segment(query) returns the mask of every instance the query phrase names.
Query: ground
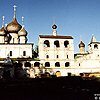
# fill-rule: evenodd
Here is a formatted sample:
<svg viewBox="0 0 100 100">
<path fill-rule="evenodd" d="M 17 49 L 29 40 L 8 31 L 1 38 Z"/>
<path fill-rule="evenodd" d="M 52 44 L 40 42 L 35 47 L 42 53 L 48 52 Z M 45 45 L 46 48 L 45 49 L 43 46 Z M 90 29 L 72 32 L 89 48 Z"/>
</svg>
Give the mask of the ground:
<svg viewBox="0 0 100 100">
<path fill-rule="evenodd" d="M 80 77 L 76 77 L 72 76 L 74 77 L 68 77 L 50 78 L 44 78 L 26 79 L 11 79 L 7 80 L 3 79 L 0 80 L 0 100 L 95 100 L 95 95 L 100 93 L 100 82 L 95 79 L 91 80 L 84 80 Z"/>
</svg>

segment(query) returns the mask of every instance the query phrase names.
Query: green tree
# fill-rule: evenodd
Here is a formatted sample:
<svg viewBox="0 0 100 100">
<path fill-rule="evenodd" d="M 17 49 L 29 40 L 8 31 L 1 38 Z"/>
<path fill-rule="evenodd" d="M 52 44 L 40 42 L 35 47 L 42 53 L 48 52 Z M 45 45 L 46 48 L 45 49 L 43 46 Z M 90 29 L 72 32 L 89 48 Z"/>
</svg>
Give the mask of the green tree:
<svg viewBox="0 0 100 100">
<path fill-rule="evenodd" d="M 36 45 L 34 49 L 32 51 L 32 56 L 33 58 L 37 58 L 38 56 L 38 52 L 39 54 L 38 49 L 38 45 Z"/>
</svg>

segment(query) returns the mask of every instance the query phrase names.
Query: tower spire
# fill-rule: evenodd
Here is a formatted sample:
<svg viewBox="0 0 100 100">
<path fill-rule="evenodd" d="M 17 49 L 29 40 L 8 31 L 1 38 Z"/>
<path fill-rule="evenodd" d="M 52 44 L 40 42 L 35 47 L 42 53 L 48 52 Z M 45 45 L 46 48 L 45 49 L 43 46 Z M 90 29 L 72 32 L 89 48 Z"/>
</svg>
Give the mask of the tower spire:
<svg viewBox="0 0 100 100">
<path fill-rule="evenodd" d="M 93 33 L 92 36 L 90 43 L 96 42 L 96 39 Z"/>
<path fill-rule="evenodd" d="M 14 19 L 16 16 L 16 7 L 18 6 L 15 5 L 13 6 L 14 10 Z"/>
<path fill-rule="evenodd" d="M 56 24 L 56 19 L 54 15 L 52 19 L 53 20 L 53 24 Z"/>
<path fill-rule="evenodd" d="M 82 40 L 81 34 L 80 37 L 80 44 Z"/>
<path fill-rule="evenodd" d="M 2 16 L 2 27 L 4 27 L 4 22 L 5 16 Z"/>
</svg>

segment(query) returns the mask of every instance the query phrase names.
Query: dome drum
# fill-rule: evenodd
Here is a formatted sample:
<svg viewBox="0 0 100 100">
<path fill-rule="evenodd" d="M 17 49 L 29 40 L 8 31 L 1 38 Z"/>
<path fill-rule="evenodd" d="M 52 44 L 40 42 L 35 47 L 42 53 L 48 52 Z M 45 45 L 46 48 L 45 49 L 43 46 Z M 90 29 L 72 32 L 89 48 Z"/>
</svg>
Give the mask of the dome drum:
<svg viewBox="0 0 100 100">
<path fill-rule="evenodd" d="M 9 42 L 9 37 L 7 35 L 5 38 L 5 42 Z"/>
</svg>

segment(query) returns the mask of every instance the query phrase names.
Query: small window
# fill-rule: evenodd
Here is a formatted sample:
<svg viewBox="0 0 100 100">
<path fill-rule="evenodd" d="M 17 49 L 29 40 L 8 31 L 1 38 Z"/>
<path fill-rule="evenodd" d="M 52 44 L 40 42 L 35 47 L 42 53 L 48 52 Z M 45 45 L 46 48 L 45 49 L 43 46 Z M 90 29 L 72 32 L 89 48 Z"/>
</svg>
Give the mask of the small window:
<svg viewBox="0 0 100 100">
<path fill-rule="evenodd" d="M 23 51 L 23 56 L 26 56 L 26 51 Z"/>
<path fill-rule="evenodd" d="M 58 58 L 59 58 L 58 54 L 57 57 Z"/>
<path fill-rule="evenodd" d="M 10 56 L 12 56 L 12 51 L 10 51 Z"/>
<path fill-rule="evenodd" d="M 55 65 L 55 67 L 60 67 L 60 63 L 58 62 L 56 62 Z"/>
<path fill-rule="evenodd" d="M 49 58 L 49 55 L 46 55 L 46 58 Z"/>
<path fill-rule="evenodd" d="M 65 63 L 65 67 L 67 67 L 71 65 L 69 64 L 71 63 L 67 62 Z"/>
<path fill-rule="evenodd" d="M 80 67 L 80 62 L 79 65 Z"/>
<path fill-rule="evenodd" d="M 54 40 L 54 44 L 56 47 L 60 47 L 59 41 L 57 39 L 55 42 Z"/>
</svg>

